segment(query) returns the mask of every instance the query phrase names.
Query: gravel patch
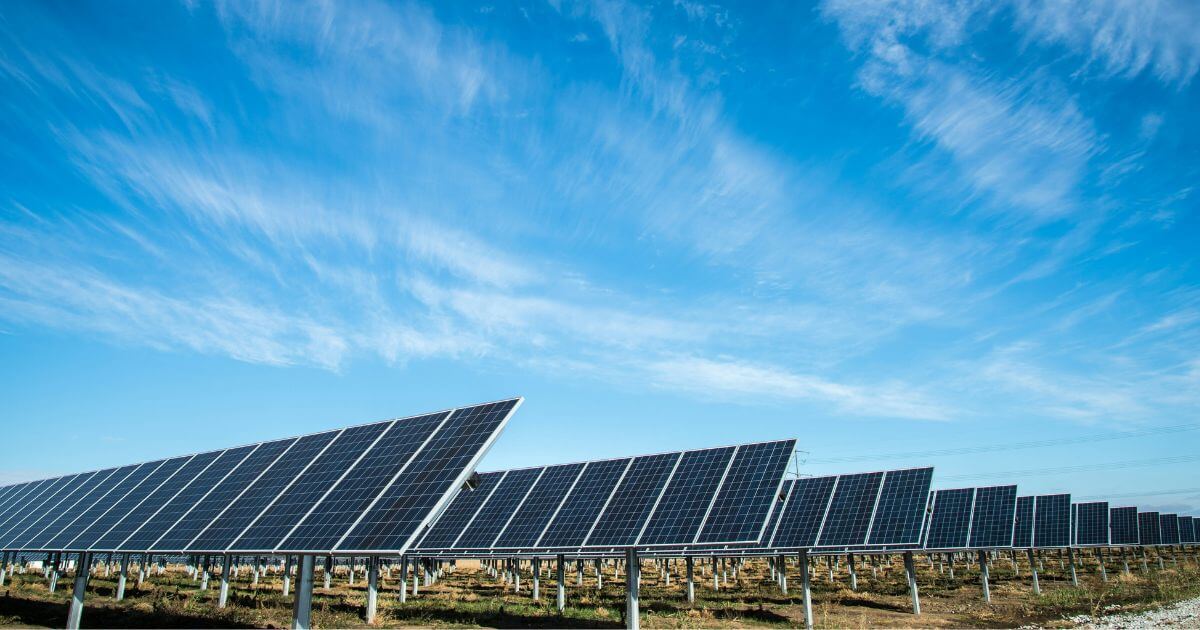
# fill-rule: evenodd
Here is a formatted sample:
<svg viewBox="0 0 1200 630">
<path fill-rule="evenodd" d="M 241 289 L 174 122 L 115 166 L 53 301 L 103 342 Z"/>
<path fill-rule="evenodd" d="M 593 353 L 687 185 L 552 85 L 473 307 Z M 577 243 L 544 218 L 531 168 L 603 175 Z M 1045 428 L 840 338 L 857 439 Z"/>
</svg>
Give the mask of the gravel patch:
<svg viewBox="0 0 1200 630">
<path fill-rule="evenodd" d="M 1101 630 L 1136 629 L 1170 627 L 1200 628 L 1200 598 L 1195 598 L 1153 610 L 1137 613 L 1125 613 L 1094 617 L 1086 615 L 1074 617 L 1069 619 L 1081 628 Z"/>
</svg>

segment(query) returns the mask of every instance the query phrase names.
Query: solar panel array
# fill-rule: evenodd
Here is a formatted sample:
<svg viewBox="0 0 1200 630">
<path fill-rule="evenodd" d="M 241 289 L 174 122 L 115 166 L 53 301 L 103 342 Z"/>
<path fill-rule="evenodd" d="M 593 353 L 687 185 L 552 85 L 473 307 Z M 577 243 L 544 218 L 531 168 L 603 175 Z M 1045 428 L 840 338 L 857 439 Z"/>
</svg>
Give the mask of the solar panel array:
<svg viewBox="0 0 1200 630">
<path fill-rule="evenodd" d="M 1033 547 L 1035 497 L 1031 496 L 1018 497 L 1016 506 L 1014 528 L 1013 547 L 1024 549 Z"/>
<path fill-rule="evenodd" d="M 778 525 L 764 546 L 774 549 L 841 549 L 877 547 L 919 546 L 932 477 L 932 467 L 825 477 L 803 478 L 794 481 L 786 498 Z"/>
<path fill-rule="evenodd" d="M 1076 509 L 1075 532 L 1075 546 L 1108 546 L 1110 542 L 1110 510 L 1108 502 L 1087 502 L 1072 505 Z"/>
<path fill-rule="evenodd" d="M 1140 544 L 1139 523 L 1137 507 L 1118 507 L 1110 509 L 1110 544 L 1119 546 Z"/>
<path fill-rule="evenodd" d="M 603 550 L 630 547 L 679 547 L 758 543 L 776 506 L 783 478 L 795 447 L 795 439 L 490 473 L 483 474 L 478 489 L 460 492 L 415 547 L 428 554 L 515 553 L 562 550 Z"/>
<path fill-rule="evenodd" d="M 1157 545 L 1161 544 L 1161 523 L 1158 512 L 1139 512 L 1138 516 L 1139 536 L 1141 545 Z"/>
<path fill-rule="evenodd" d="M 941 550 L 1006 548 L 1013 546 L 1014 522 L 1017 499 L 1017 489 L 1015 485 L 990 487 L 940 490 L 932 493 L 930 514 L 926 528 L 924 548 Z"/>
<path fill-rule="evenodd" d="M 1161 544 L 1166 545 L 1177 545 L 1181 543 L 1178 521 L 1178 515 L 1174 514 L 1160 514 L 1160 528 Z"/>
<path fill-rule="evenodd" d="M 1178 520 L 1179 524 L 1180 537 L 1181 543 L 1195 543 L 1199 542 L 1196 537 L 1197 533 L 1195 529 L 1195 521 L 1193 516 L 1180 516 Z"/>
<path fill-rule="evenodd" d="M 1067 547 L 1071 545 L 1070 494 L 1058 494 L 1056 495 L 1042 495 L 1035 497 L 1033 544 L 1034 548 L 1048 548 Z"/>
<path fill-rule="evenodd" d="M 25 551 L 238 552 L 404 552 L 420 528 L 461 483 L 522 401 L 515 399 L 222 450 L 31 482 L 0 489 L 0 549 Z"/>
</svg>

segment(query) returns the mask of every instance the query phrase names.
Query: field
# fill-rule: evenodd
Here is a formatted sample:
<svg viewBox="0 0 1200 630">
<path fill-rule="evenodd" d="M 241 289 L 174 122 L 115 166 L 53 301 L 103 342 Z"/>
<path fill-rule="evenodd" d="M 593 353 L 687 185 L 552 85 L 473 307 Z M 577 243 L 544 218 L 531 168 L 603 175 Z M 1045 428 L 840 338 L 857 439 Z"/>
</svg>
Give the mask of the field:
<svg viewBox="0 0 1200 630">
<path fill-rule="evenodd" d="M 982 602 L 978 569 L 959 560 L 953 579 L 946 568 L 917 558 L 922 614 L 913 616 L 901 562 L 882 564 L 875 573 L 868 564 L 859 562 L 857 591 L 850 590 L 844 562 L 838 567 L 832 583 L 824 559 L 813 569 L 813 604 L 816 627 L 1012 627 L 1028 624 L 1065 628 L 1071 615 L 1140 610 L 1200 595 L 1200 570 L 1195 557 L 1167 558 L 1161 571 L 1152 552 L 1149 572 L 1131 561 L 1132 574 L 1122 575 L 1119 562 L 1108 562 L 1109 580 L 1103 582 L 1090 555 L 1079 568 L 1080 587 L 1073 587 L 1057 556 L 1046 556 L 1041 577 L 1042 596 L 1032 594 L 1028 568 L 1022 557 L 1016 576 L 1007 556 L 998 557 L 991 568 L 991 604 Z M 398 600 L 399 579 L 381 579 L 378 627 L 427 626 L 452 627 L 623 627 L 624 583 L 606 568 L 602 590 L 598 591 L 590 565 L 579 587 L 574 570 L 568 571 L 567 608 L 560 616 L 554 605 L 554 583 L 542 577 L 540 602 L 531 601 L 529 572 L 523 574 L 519 595 L 474 564 L 464 562 L 402 605 Z M 217 578 L 204 590 L 178 566 L 136 588 L 131 578 L 125 601 L 114 601 L 115 577 L 94 576 L 89 586 L 83 627 L 159 628 L 164 627 L 289 627 L 291 598 L 282 596 L 280 575 L 265 576 L 253 590 L 246 570 L 232 583 L 229 607 L 217 609 Z M 713 592 L 711 574 L 697 562 L 696 604 L 688 605 L 678 575 L 668 585 L 651 560 L 643 565 L 641 611 L 644 628 L 730 627 L 802 627 L 803 612 L 796 567 L 789 568 L 791 593 L 785 597 L 770 579 L 765 561 L 752 560 L 720 590 Z M 39 571 L 16 575 L 0 594 L 0 627 L 63 627 L 72 581 L 64 577 L 53 594 Z M 365 627 L 362 617 L 367 592 L 360 572 L 352 588 L 344 566 L 336 571 L 332 589 L 325 590 L 318 570 L 313 602 L 313 622 L 320 627 Z"/>
</svg>

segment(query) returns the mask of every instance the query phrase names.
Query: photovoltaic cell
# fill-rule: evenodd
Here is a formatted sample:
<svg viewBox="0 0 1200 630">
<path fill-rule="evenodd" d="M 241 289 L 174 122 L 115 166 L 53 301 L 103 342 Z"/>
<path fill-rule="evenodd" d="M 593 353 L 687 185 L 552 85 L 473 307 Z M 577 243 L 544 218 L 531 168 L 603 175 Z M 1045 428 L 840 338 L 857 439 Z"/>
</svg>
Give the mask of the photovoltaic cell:
<svg viewBox="0 0 1200 630">
<path fill-rule="evenodd" d="M 1161 540 L 1160 544 L 1165 545 L 1176 545 L 1180 544 L 1180 540 L 1177 514 L 1160 514 L 1160 534 Z"/>
<path fill-rule="evenodd" d="M 1188 544 L 1197 542 L 1194 521 L 1194 517 L 1190 516 L 1180 516 L 1178 519 L 1181 543 Z"/>
<path fill-rule="evenodd" d="M 5 549 L 11 540 L 21 534 L 43 515 L 56 509 L 61 501 L 86 482 L 95 473 L 85 473 L 64 478 L 63 482 L 56 485 L 54 491 L 49 493 L 43 493 L 44 499 L 36 501 L 37 507 L 22 509 L 0 524 L 0 549 Z"/>
<path fill-rule="evenodd" d="M 855 546 L 864 544 L 883 476 L 882 472 L 840 476 L 833 499 L 825 519 L 818 542 L 819 547 Z"/>
<path fill-rule="evenodd" d="M 502 485 L 506 472 L 482 473 L 474 490 L 462 489 L 456 496 L 454 500 L 427 531 L 416 547 L 421 548 L 444 549 L 450 548 L 470 524 L 491 495 Z"/>
<path fill-rule="evenodd" d="M 974 549 L 990 549 L 1011 547 L 1014 530 L 1017 489 L 1015 485 L 976 488 L 970 536 L 968 547 Z"/>
<path fill-rule="evenodd" d="M 484 549 L 491 548 L 496 539 L 541 475 L 544 469 L 540 468 L 531 468 L 510 471 L 457 541 L 454 547 L 462 549 Z"/>
<path fill-rule="evenodd" d="M 786 510 L 786 506 L 795 485 L 796 479 L 785 479 L 781 487 L 780 496 L 783 502 L 773 513 L 770 524 L 767 529 L 764 547 L 769 548 L 772 546 Z"/>
<path fill-rule="evenodd" d="M 1110 509 L 1110 532 L 1111 536 L 1110 543 L 1119 546 L 1140 544 L 1139 519 L 1136 507 L 1119 507 Z"/>
<path fill-rule="evenodd" d="M 1070 534 L 1071 530 L 1070 513 L 1070 494 L 1059 494 L 1057 495 L 1041 495 L 1036 497 L 1035 512 L 1034 544 L 1035 548 L 1049 548 L 1070 546 Z"/>
<path fill-rule="evenodd" d="M 1018 497 L 1016 508 L 1016 515 L 1014 527 L 1013 547 L 1021 549 L 1031 548 L 1033 544 L 1035 497 L 1031 496 Z"/>
<path fill-rule="evenodd" d="M 724 447 L 685 452 L 676 471 L 638 541 L 639 545 L 650 546 L 674 544 L 694 539 L 712 502 L 713 497 L 729 469 L 735 451 L 735 447 Z"/>
<path fill-rule="evenodd" d="M 634 544 L 640 531 L 664 488 L 667 481 L 681 457 L 680 453 L 636 457 L 584 544 L 590 546 L 629 546 Z"/>
<path fill-rule="evenodd" d="M 769 514 L 776 506 L 778 494 L 784 474 L 795 450 L 795 439 L 740 446 L 696 542 L 710 544 L 760 541 Z"/>
<path fill-rule="evenodd" d="M 968 543 L 975 489 L 971 488 L 938 490 L 934 496 L 932 513 L 925 545 L 929 549 L 964 549 Z"/>
<path fill-rule="evenodd" d="M 144 464 L 125 466 L 118 470 L 109 481 L 97 487 L 80 502 L 82 510 L 69 512 L 66 516 L 72 517 L 66 525 L 46 538 L 42 548 L 53 550 L 60 550 L 109 507 L 112 500 L 123 495 L 145 475 Z M 114 499 L 108 499 L 109 495 L 113 495 Z"/>
<path fill-rule="evenodd" d="M 805 549 L 814 547 L 838 477 L 829 475 L 828 477 L 805 478 L 797 479 L 784 506 L 784 512 L 774 539 L 769 545 L 778 549 Z"/>
<path fill-rule="evenodd" d="M 281 493 L 276 495 L 275 499 L 229 547 L 236 550 L 270 550 L 276 548 L 290 532 L 331 488 L 393 423 L 389 421 L 346 429 Z"/>
<path fill-rule="evenodd" d="M 922 468 L 888 471 L 885 476 L 870 531 L 868 545 L 914 545 L 919 543 L 932 479 L 933 468 Z"/>
<path fill-rule="evenodd" d="M 61 500 L 58 507 L 53 511 L 47 511 L 38 515 L 36 520 L 19 532 L 14 531 L 9 534 L 5 547 L 12 549 L 37 549 L 46 541 L 68 524 L 75 515 L 74 508 L 84 509 L 91 504 L 82 502 L 115 473 L 118 469 L 106 469 L 97 472 L 77 487 Z"/>
<path fill-rule="evenodd" d="M 219 551 L 230 547 L 241 533 L 260 515 L 288 484 L 295 480 L 314 459 L 340 435 L 341 431 L 330 431 L 301 437 L 259 474 L 249 480 L 248 487 L 244 482 L 249 475 L 238 474 L 227 479 L 221 484 L 232 495 L 236 489 L 241 495 L 224 504 L 222 511 L 196 537 L 184 546 L 185 551 Z M 216 507 L 212 495 L 204 502 Z M 188 520 L 202 520 L 190 515 Z"/>
<path fill-rule="evenodd" d="M 1140 544 L 1149 546 L 1161 544 L 1161 523 L 1158 512 L 1138 512 L 1138 519 Z"/>
<path fill-rule="evenodd" d="M 62 482 L 63 478 L 54 478 L 28 483 L 17 494 L 11 507 L 7 510 L 5 520 L 7 523 L 10 519 L 18 519 L 20 514 L 27 512 L 30 505 L 39 500 L 42 495 L 58 484 Z"/>
<path fill-rule="evenodd" d="M 331 549 L 388 483 L 397 474 L 410 462 L 419 449 L 448 417 L 449 411 L 398 420 L 395 427 L 382 437 L 376 445 L 290 535 L 279 547 L 287 549 L 309 550 Z"/>
<path fill-rule="evenodd" d="M 1077 504 L 1076 523 L 1076 529 L 1077 533 L 1076 544 L 1080 546 L 1108 546 L 1110 529 L 1109 525 L 1110 511 L 1108 502 L 1087 502 Z"/>
<path fill-rule="evenodd" d="M 93 549 L 102 550 L 115 550 L 123 548 L 121 545 L 141 528 L 148 523 L 164 508 L 168 501 L 177 494 L 194 479 L 220 455 L 222 451 L 212 451 L 195 455 L 179 468 L 177 472 L 146 498 L 142 504 L 132 510 L 106 534 L 94 543 Z"/>
<path fill-rule="evenodd" d="M 536 546 L 547 548 L 569 548 L 581 546 L 591 526 L 596 520 L 626 469 L 633 460 L 627 459 L 608 460 L 590 463 Z"/>
<path fill-rule="evenodd" d="M 526 498 L 519 511 L 509 523 L 494 544 L 495 548 L 525 549 L 534 547 L 538 539 L 573 484 L 583 471 L 585 463 L 571 464 L 547 467 L 533 489 Z"/>
<path fill-rule="evenodd" d="M 342 551 L 371 550 L 406 550 L 420 528 L 456 488 L 498 433 L 513 410 L 520 402 L 520 398 L 455 410 L 446 424 L 421 451 L 414 462 L 394 479 L 375 501 L 374 505 L 335 547 Z"/>
<path fill-rule="evenodd" d="M 145 498 L 179 470 L 179 469 L 190 457 L 180 457 L 146 465 L 152 471 L 125 495 L 117 499 L 115 503 L 73 540 L 64 546 L 68 549 L 85 550 L 93 548 L 94 544 L 122 519 L 143 502 Z"/>
</svg>

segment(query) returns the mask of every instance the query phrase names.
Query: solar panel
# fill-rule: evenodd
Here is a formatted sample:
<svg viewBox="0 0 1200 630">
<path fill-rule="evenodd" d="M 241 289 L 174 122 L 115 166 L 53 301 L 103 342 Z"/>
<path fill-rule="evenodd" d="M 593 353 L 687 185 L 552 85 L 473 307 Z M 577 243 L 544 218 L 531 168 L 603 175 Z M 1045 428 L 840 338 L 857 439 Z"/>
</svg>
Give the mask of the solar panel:
<svg viewBox="0 0 1200 630">
<path fill-rule="evenodd" d="M 502 482 L 468 526 L 463 531 L 455 546 L 459 548 L 486 549 L 491 548 L 496 539 L 517 510 L 543 472 L 543 468 L 530 468 L 507 472 Z"/>
<path fill-rule="evenodd" d="M 176 473 L 183 464 L 187 462 L 188 457 L 180 457 L 161 462 L 133 488 L 109 507 L 106 511 L 89 525 L 74 539 L 66 545 L 67 549 L 85 550 L 93 548 L 95 543 L 135 508 L 141 505 L 145 498 Z"/>
<path fill-rule="evenodd" d="M 7 542 L 21 535 L 32 525 L 48 512 L 53 512 L 63 500 L 70 496 L 74 491 L 89 480 L 95 472 L 71 476 L 65 479 L 65 483 L 56 484 L 56 489 L 43 500 L 37 502 L 37 507 L 23 509 L 15 512 L 0 525 L 0 549 L 5 548 Z"/>
<path fill-rule="evenodd" d="M 1176 514 L 1160 514 L 1160 528 L 1161 544 L 1166 545 L 1177 545 L 1181 543 L 1179 534 L 1178 517 Z"/>
<path fill-rule="evenodd" d="M 7 536 L 8 540 L 3 544 L 10 549 L 38 549 L 43 541 L 47 540 L 64 527 L 74 518 L 74 509 L 81 506 L 85 508 L 91 504 L 83 505 L 84 500 L 92 494 L 95 489 L 116 473 L 117 468 L 98 471 L 78 486 L 59 502 L 59 506 L 54 510 L 39 514 L 37 519 L 20 532 L 12 532 Z"/>
<path fill-rule="evenodd" d="M 818 547 L 843 547 L 865 544 L 874 508 L 877 502 L 884 472 L 840 476 L 817 543 Z"/>
<path fill-rule="evenodd" d="M 1041 495 L 1036 497 L 1034 512 L 1034 548 L 1042 548 L 1066 547 L 1070 545 L 1070 509 L 1071 503 L 1069 494 L 1058 494 L 1056 495 Z"/>
<path fill-rule="evenodd" d="M 1138 512 L 1138 518 L 1140 545 L 1157 545 L 1161 544 L 1161 523 L 1158 512 Z"/>
<path fill-rule="evenodd" d="M 620 459 L 590 463 L 535 547 L 568 548 L 581 546 L 589 531 L 628 467 L 632 463 L 632 459 Z"/>
<path fill-rule="evenodd" d="M 60 550 L 111 505 L 111 500 L 105 500 L 111 495 L 118 497 L 122 496 L 145 475 L 145 463 L 119 468 L 105 484 L 97 487 L 82 500 L 79 506 L 84 509 L 64 514 L 66 520 L 61 529 L 57 529 L 58 522 L 54 523 L 57 531 L 50 531 L 40 548 L 51 550 Z M 139 475 L 139 469 L 144 471 Z"/>
<path fill-rule="evenodd" d="M 884 481 L 870 530 L 868 545 L 914 545 L 919 542 L 932 479 L 933 468 L 917 468 L 885 472 Z"/>
<path fill-rule="evenodd" d="M 1180 516 L 1178 520 L 1179 524 L 1180 536 L 1181 543 L 1185 544 L 1198 542 L 1196 538 L 1195 523 L 1194 517 L 1190 516 Z"/>
<path fill-rule="evenodd" d="M 1110 545 L 1136 545 L 1140 544 L 1138 511 L 1136 507 L 1119 507 L 1110 509 Z"/>
<path fill-rule="evenodd" d="M 429 546 L 436 548 L 451 548 L 476 516 L 480 509 L 503 482 L 507 472 L 480 474 L 477 484 L 473 490 L 462 490 L 456 495 L 455 499 L 425 534 L 418 547 Z"/>
<path fill-rule="evenodd" d="M 712 498 L 716 490 L 727 476 L 735 451 L 732 446 L 684 453 L 676 472 L 666 489 L 652 518 L 647 522 L 638 540 L 638 544 L 648 546 L 667 545 L 683 540 L 694 540 L 705 515 L 712 503 Z"/>
<path fill-rule="evenodd" d="M 582 463 L 569 464 L 547 467 L 534 487 L 523 503 L 520 510 L 508 524 L 492 546 L 498 548 L 522 549 L 534 547 L 542 533 L 574 483 L 581 475 L 586 465 Z"/>
<path fill-rule="evenodd" d="M 823 520 L 828 508 L 838 477 L 831 477 L 805 478 L 797 479 L 783 507 L 784 512 L 774 538 L 770 542 L 771 547 L 781 549 L 805 549 L 815 547 Z"/>
<path fill-rule="evenodd" d="M 1110 511 L 1108 502 L 1088 502 L 1074 505 L 1077 509 L 1076 522 L 1076 545 L 1083 546 L 1108 546 L 1110 543 L 1109 539 L 1110 529 L 1109 525 Z"/>
<path fill-rule="evenodd" d="M 630 546 L 636 543 L 637 537 L 663 491 L 667 482 L 681 459 L 681 452 L 635 458 L 588 537 L 584 540 L 584 546 Z"/>
<path fill-rule="evenodd" d="M 780 496 L 783 501 L 783 505 L 778 506 L 774 512 L 765 537 L 768 544 L 764 546 L 770 547 L 778 531 L 786 509 L 787 501 L 793 491 L 796 481 L 795 479 L 785 479 L 780 491 Z"/>
<path fill-rule="evenodd" d="M 1078 504 L 1072 503 L 1070 511 L 1070 546 L 1076 546 L 1077 544 L 1078 527 L 1077 512 Z"/>
<path fill-rule="evenodd" d="M 740 446 L 734 456 L 734 460 L 704 521 L 695 542 L 712 544 L 760 540 L 768 518 L 776 503 L 782 480 L 795 449 L 795 440 L 780 441 Z"/>
<path fill-rule="evenodd" d="M 178 471 L 151 494 L 138 506 L 134 508 L 107 533 L 93 544 L 93 549 L 114 551 L 122 547 L 123 543 L 146 525 L 153 520 L 166 504 L 221 455 L 222 451 L 212 451 L 191 456 Z"/>
<path fill-rule="evenodd" d="M 1011 547 L 1014 533 L 1015 514 L 1017 495 L 1017 485 L 976 488 L 969 543 L 967 547 L 975 549 L 990 549 Z"/>
<path fill-rule="evenodd" d="M 957 549 L 966 548 L 969 540 L 971 521 L 975 492 L 975 488 L 964 488 L 960 489 L 940 490 L 934 493 L 933 508 L 925 543 L 926 549 Z"/>
<path fill-rule="evenodd" d="M 1033 547 L 1034 514 L 1035 508 L 1035 497 L 1031 496 L 1018 497 L 1015 514 L 1013 547 L 1023 549 Z"/>
<path fill-rule="evenodd" d="M 27 512 L 29 507 L 41 498 L 43 494 L 49 491 L 55 486 L 62 482 L 62 477 L 53 479 L 41 480 L 27 484 L 18 491 L 11 508 L 7 509 L 5 520 L 16 519 L 21 514 Z"/>
</svg>

